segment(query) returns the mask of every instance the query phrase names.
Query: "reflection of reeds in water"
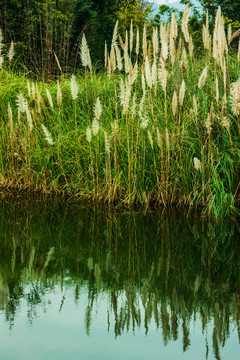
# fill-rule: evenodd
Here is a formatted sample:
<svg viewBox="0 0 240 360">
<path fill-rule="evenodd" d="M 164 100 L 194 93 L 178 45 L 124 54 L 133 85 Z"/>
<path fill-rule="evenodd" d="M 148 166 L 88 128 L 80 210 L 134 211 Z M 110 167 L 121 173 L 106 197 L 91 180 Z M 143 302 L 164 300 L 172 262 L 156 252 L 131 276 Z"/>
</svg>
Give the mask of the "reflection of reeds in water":
<svg viewBox="0 0 240 360">
<path fill-rule="evenodd" d="M 48 265 L 54 253 L 54 249 L 56 248 L 52 247 L 51 247 L 47 254 L 46 261 L 45 261 L 43 269 L 45 269 Z"/>
<path fill-rule="evenodd" d="M 17 307 L 21 306 L 21 298 L 27 299 L 31 320 L 37 313 L 38 307 L 45 306 L 45 293 L 54 287 L 59 286 L 63 289 L 69 287 L 74 291 L 76 304 L 80 299 L 82 286 L 88 286 L 88 301 L 85 313 L 86 334 L 90 335 L 92 324 L 92 312 L 99 303 L 102 297 L 108 298 L 106 325 L 107 329 L 114 330 L 115 336 L 144 327 L 146 335 L 154 323 L 162 336 L 164 344 L 182 337 L 183 348 L 185 352 L 190 345 L 191 337 L 189 325 L 196 318 L 201 320 L 203 333 L 207 334 L 209 328 L 214 322 L 214 330 L 212 335 L 215 357 L 219 358 L 221 350 L 230 335 L 229 331 L 232 323 L 237 327 L 240 339 L 239 270 L 237 259 L 239 249 L 236 240 L 236 231 L 232 225 L 228 228 L 226 224 L 195 221 L 193 227 L 189 224 L 181 225 L 179 218 L 162 216 L 153 221 L 147 218 L 135 215 L 119 216 L 109 215 L 108 221 L 100 220 L 96 214 L 90 215 L 84 210 L 79 217 L 73 214 L 56 223 L 61 224 L 61 242 L 59 242 L 55 226 L 51 224 L 46 225 L 45 221 L 35 224 L 25 213 L 20 222 L 23 230 L 16 230 L 11 226 L 14 242 L 0 242 L 1 251 L 9 260 L 9 264 L 3 257 L 0 267 L 0 309 L 5 312 L 7 320 L 13 325 Z M 68 277 L 75 286 L 69 285 Z M 69 242 L 70 234 L 75 233 Z M 23 222 L 28 218 L 27 226 Z"/>
</svg>

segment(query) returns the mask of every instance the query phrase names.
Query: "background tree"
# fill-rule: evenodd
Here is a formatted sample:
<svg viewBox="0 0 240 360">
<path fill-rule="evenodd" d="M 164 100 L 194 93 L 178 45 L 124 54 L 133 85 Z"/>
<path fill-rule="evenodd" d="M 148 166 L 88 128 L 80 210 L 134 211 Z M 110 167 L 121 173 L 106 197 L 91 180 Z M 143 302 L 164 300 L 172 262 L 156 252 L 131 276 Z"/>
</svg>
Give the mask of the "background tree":
<svg viewBox="0 0 240 360">
<path fill-rule="evenodd" d="M 69 30 L 72 18 L 72 14 L 71 10 L 74 0 L 60 0 L 56 1 L 46 0 L 0 0 L 0 25 L 4 34 L 4 42 L 8 45 L 12 41 L 14 41 L 18 53 L 21 57 L 21 64 L 25 64 L 27 68 L 35 73 L 48 75 L 53 72 L 56 62 L 54 57 L 54 53 L 58 54 L 59 59 L 63 67 L 67 64 L 69 56 Z"/>
<path fill-rule="evenodd" d="M 129 0 L 131 1 L 123 2 L 122 5 L 117 13 L 117 16 L 119 20 L 120 26 L 120 30 L 123 34 L 127 28 L 128 29 L 129 29 L 131 22 L 132 20 L 134 25 L 135 26 L 139 28 L 143 28 L 144 24 L 148 23 L 149 21 L 149 16 L 152 10 L 152 6 L 148 1 L 144 0 Z"/>
<path fill-rule="evenodd" d="M 21 0 L 0 0 L 0 26 L 3 30 L 5 43 L 9 44 L 13 40 L 18 49 L 17 53 L 21 55 L 21 64 L 24 64 L 35 73 L 49 75 L 60 71 L 54 55 L 56 53 L 63 72 L 71 72 L 80 62 L 79 53 L 79 44 L 84 31 L 91 50 L 91 55 L 94 62 L 103 59 L 104 40 L 110 41 L 119 10 L 124 9 L 130 2 L 126 0 Z"/>
<path fill-rule="evenodd" d="M 76 0 L 73 9 L 73 20 L 71 32 L 71 48 L 78 48 L 83 31 L 85 33 L 90 48 L 93 61 L 99 60 L 103 60 L 104 48 L 104 41 L 111 42 L 112 33 L 117 19 L 117 12 L 126 4 L 126 0 Z"/>
<path fill-rule="evenodd" d="M 237 21 L 235 20 L 240 21 L 240 0 L 199 0 L 205 11 L 209 11 L 208 12 L 210 16 L 214 17 L 219 6 L 221 6 L 221 9 L 224 16 L 232 20 Z"/>
</svg>

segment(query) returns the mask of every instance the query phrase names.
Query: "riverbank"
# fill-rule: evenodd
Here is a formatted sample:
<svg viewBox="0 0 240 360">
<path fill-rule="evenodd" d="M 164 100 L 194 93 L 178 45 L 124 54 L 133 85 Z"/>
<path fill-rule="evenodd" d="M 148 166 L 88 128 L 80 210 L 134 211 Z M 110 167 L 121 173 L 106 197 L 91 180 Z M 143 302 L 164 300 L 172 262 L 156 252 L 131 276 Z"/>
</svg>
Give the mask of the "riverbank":
<svg viewBox="0 0 240 360">
<path fill-rule="evenodd" d="M 201 55 L 193 52 L 191 38 L 186 39 L 186 34 L 170 35 L 165 28 L 161 37 L 161 52 L 156 47 L 156 33 L 152 38 L 153 52 L 150 45 L 143 63 L 126 42 L 123 59 L 115 36 L 106 71 L 97 74 L 89 63 L 85 71 L 75 76 L 63 76 L 49 84 L 32 81 L 24 77 L 2 70 L 0 76 L 0 137 L 0 187 L 10 191 L 23 189 L 35 192 L 58 194 L 76 198 L 129 206 L 135 204 L 147 205 L 152 204 L 163 207 L 183 205 L 201 209 L 205 213 L 221 216 L 238 213 L 240 176 L 240 103 L 239 54 L 228 46 L 226 35 L 222 32 L 223 40 L 215 39 L 212 45 L 209 34 L 209 43 L 204 43 L 205 49 Z M 143 53 L 146 51 L 143 39 Z"/>
</svg>

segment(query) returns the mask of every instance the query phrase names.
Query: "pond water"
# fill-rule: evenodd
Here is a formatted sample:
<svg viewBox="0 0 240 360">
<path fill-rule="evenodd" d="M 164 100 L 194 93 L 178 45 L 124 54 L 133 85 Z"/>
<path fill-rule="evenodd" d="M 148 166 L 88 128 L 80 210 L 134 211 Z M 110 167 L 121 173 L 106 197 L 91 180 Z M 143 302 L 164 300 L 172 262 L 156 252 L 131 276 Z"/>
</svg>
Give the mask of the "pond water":
<svg viewBox="0 0 240 360">
<path fill-rule="evenodd" d="M 15 201 L 3 200 L 0 206 L 0 360 L 57 359 L 137 359 L 191 360 L 206 359 L 238 360 L 240 356 L 240 225 L 232 220 L 215 222 L 201 219 L 197 215 L 189 217 L 182 213 L 162 213 L 156 210 L 147 212 L 114 210 L 38 201 Z"/>
</svg>

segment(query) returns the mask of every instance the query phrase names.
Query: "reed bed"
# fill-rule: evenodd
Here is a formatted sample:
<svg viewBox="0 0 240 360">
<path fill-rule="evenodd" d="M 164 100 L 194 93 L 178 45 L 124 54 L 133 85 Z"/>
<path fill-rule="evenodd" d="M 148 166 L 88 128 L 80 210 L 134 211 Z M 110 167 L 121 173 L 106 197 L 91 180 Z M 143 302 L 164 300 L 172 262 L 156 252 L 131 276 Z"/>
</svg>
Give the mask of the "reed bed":
<svg viewBox="0 0 240 360">
<path fill-rule="evenodd" d="M 96 72 L 91 60 L 91 51 L 88 47 L 87 36 L 83 36 L 79 54 L 82 60 L 83 70 L 78 75 L 62 76 L 57 81 L 50 84 L 32 81 L 24 77 L 11 74 L 11 60 L 14 55 L 14 47 L 10 49 L 7 57 L 2 43 L 0 61 L 2 68 L 0 77 L 1 111 L 1 134 L 0 157 L 1 186 L 7 188 L 24 188 L 45 193 L 60 193 L 71 197 L 89 199 L 111 203 L 138 204 L 148 205 L 153 203 L 164 207 L 174 205 L 201 207 L 203 212 L 220 216 L 238 212 L 240 173 L 239 133 L 240 129 L 240 79 L 239 75 L 240 47 L 236 52 L 231 48 L 232 28 L 226 29 L 220 7 L 217 14 L 213 35 L 209 30 L 208 17 L 203 28 L 203 50 L 194 49 L 193 41 L 188 29 L 189 10 L 187 6 L 180 24 L 173 13 L 171 23 L 164 23 L 150 32 L 145 27 L 141 32 L 132 26 L 123 39 L 118 33 L 118 22 L 115 27 L 111 47 L 105 46 L 105 71 Z M 61 65 L 56 58 L 60 70 Z"/>
</svg>

